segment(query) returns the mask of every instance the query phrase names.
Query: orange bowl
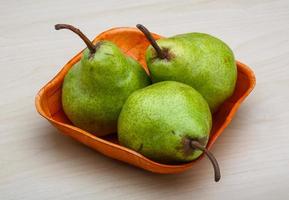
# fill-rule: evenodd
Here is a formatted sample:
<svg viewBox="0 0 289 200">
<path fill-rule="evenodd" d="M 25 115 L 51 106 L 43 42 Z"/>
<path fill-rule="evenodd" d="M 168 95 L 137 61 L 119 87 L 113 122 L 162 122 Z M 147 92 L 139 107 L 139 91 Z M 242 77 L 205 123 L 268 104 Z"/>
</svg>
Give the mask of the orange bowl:
<svg viewBox="0 0 289 200">
<path fill-rule="evenodd" d="M 61 90 L 64 77 L 70 68 L 81 59 L 81 52 L 80 52 L 68 62 L 56 76 L 41 89 L 37 95 L 35 100 L 37 111 L 61 132 L 90 147 L 109 157 L 125 162 L 152 172 L 165 174 L 178 173 L 188 169 L 193 165 L 193 163 L 201 158 L 191 162 L 183 164 L 173 165 L 163 164 L 153 161 L 134 151 L 118 144 L 116 133 L 105 137 L 98 137 L 75 126 L 68 120 L 63 111 L 61 101 Z M 231 121 L 234 115 L 243 101 L 249 94 L 255 86 L 255 77 L 253 71 L 244 64 L 237 62 L 238 76 L 236 87 L 233 95 L 223 103 L 217 112 L 213 116 L 213 125 L 209 142 L 206 148 L 210 149 L 214 143 Z M 113 28 L 98 35 L 93 41 L 95 43 L 101 40 L 110 40 L 120 47 L 124 53 L 134 58 L 140 62 L 146 71 L 147 71 L 144 55 L 145 55 L 145 51 L 149 44 L 143 34 L 137 28 Z M 162 37 L 154 33 L 153 38 L 158 39 Z"/>
</svg>

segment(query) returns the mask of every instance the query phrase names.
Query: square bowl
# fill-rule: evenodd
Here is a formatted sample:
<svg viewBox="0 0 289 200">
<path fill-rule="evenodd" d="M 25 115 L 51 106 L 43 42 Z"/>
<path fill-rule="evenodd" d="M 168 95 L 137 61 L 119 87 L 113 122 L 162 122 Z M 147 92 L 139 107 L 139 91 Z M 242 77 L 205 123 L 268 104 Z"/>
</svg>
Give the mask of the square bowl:
<svg viewBox="0 0 289 200">
<path fill-rule="evenodd" d="M 116 134 L 109 135 L 104 137 L 98 137 L 73 125 L 67 118 L 62 109 L 61 96 L 62 83 L 66 74 L 71 67 L 81 59 L 82 52 L 80 52 L 67 63 L 58 74 L 39 91 L 36 97 L 35 102 L 37 111 L 62 133 L 94 149 L 107 156 L 130 164 L 152 172 L 165 174 L 178 173 L 189 169 L 193 164 L 195 162 L 202 158 L 202 156 L 191 162 L 183 164 L 173 165 L 158 163 L 147 158 L 135 151 L 122 146 L 118 143 Z M 209 150 L 233 118 L 240 105 L 253 89 L 255 85 L 255 77 L 253 71 L 247 66 L 237 61 L 238 76 L 235 90 L 232 96 L 224 102 L 218 110 L 213 116 L 213 126 L 207 147 Z M 145 51 L 149 44 L 143 34 L 137 28 L 130 28 L 123 27 L 119 28 L 114 28 L 106 31 L 97 36 L 93 41 L 94 45 L 97 41 L 104 40 L 108 40 L 113 42 L 122 49 L 125 54 L 132 57 L 140 62 L 144 69 L 148 72 L 145 61 Z M 153 38 L 158 39 L 163 37 L 153 33 Z"/>
</svg>

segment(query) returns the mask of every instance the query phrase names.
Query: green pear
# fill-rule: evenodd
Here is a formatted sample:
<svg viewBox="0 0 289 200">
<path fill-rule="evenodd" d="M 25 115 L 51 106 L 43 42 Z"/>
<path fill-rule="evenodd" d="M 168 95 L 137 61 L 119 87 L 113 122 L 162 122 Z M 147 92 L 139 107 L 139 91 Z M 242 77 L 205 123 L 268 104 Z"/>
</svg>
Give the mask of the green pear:
<svg viewBox="0 0 289 200">
<path fill-rule="evenodd" d="M 212 124 L 212 116 L 208 104 L 201 94 L 191 87 L 183 83 L 172 81 L 163 81 L 139 90 L 131 94 L 124 105 L 118 120 L 118 136 L 120 144 L 132 149 L 153 160 L 164 163 L 176 164 L 176 163 L 192 161 L 199 157 L 203 151 L 208 155 L 213 164 L 215 171 L 215 178 L 217 182 L 220 178 L 220 174 L 217 161 L 210 152 L 205 148 L 208 141 Z"/>
<path fill-rule="evenodd" d="M 210 35 L 202 33 L 190 33 L 178 35 L 172 37 L 160 39 L 155 41 L 148 30 L 142 25 L 138 24 L 137 26 L 146 36 L 151 43 L 146 52 L 146 60 L 153 82 L 157 82 L 161 81 L 170 80 L 181 82 L 190 85 L 200 92 L 207 101 L 212 112 L 215 112 L 220 105 L 229 97 L 232 95 L 235 87 L 237 76 L 237 71 L 236 64 L 232 50 L 222 41 Z"/>
<path fill-rule="evenodd" d="M 127 56 L 113 43 L 109 41 L 100 41 L 95 45 L 78 29 L 70 25 L 64 24 L 59 24 L 55 25 L 55 30 L 63 29 L 67 29 L 72 31 L 80 36 L 88 47 L 83 51 L 81 60 L 72 67 L 65 76 L 62 88 L 62 104 L 64 112 L 74 125 L 98 136 L 106 135 L 117 131 L 117 120 L 122 107 L 129 95 L 133 92 L 150 84 L 150 79 L 138 62 Z"/>
</svg>

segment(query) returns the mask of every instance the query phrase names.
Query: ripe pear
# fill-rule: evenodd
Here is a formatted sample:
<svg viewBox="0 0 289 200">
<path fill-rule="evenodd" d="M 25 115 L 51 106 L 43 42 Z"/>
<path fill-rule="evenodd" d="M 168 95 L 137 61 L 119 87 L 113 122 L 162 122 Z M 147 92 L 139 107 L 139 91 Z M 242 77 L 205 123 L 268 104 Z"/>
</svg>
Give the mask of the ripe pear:
<svg viewBox="0 0 289 200">
<path fill-rule="evenodd" d="M 62 90 L 62 104 L 64 112 L 74 125 L 98 136 L 106 135 L 117 131 L 117 120 L 123 104 L 131 93 L 150 84 L 150 79 L 138 62 L 127 56 L 113 43 L 109 41 L 100 41 L 95 45 L 78 29 L 70 25 L 64 24 L 59 24 L 55 25 L 55 30 L 64 29 L 68 29 L 79 35 L 82 40 L 86 43 L 87 47 L 83 52 L 81 60 L 74 65 L 68 72 L 64 79 Z"/>
<path fill-rule="evenodd" d="M 210 35 L 203 33 L 190 33 L 182 34 L 167 38 L 160 39 L 155 41 L 148 30 L 142 25 L 138 24 L 137 26 L 145 35 L 152 45 L 147 48 L 146 55 L 146 60 L 153 82 L 157 82 L 161 81 L 170 80 L 181 82 L 191 86 L 201 93 L 208 103 L 212 112 L 215 112 L 220 105 L 229 97 L 232 95 L 235 87 L 237 76 L 237 71 L 236 64 L 232 50 L 222 41 Z"/>
<path fill-rule="evenodd" d="M 215 171 L 215 179 L 217 182 L 220 178 L 220 173 L 217 161 L 210 152 L 205 148 L 208 141 L 212 124 L 212 116 L 208 104 L 201 94 L 191 87 L 183 83 L 172 81 L 164 81 L 149 86 L 145 88 L 136 91 L 130 95 L 123 107 L 118 120 L 118 137 L 120 144 L 136 151 L 153 160 L 163 163 L 168 163 L 173 164 L 195 160 L 204 152 L 208 155 L 213 164 Z"/>
</svg>

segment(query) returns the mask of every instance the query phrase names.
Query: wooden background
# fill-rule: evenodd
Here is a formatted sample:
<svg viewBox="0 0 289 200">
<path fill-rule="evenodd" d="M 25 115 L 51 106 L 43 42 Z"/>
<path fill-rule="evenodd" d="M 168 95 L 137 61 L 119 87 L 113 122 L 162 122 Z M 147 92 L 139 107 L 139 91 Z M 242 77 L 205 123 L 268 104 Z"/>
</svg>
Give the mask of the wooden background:
<svg viewBox="0 0 289 200">
<path fill-rule="evenodd" d="M 223 199 L 289 199 L 289 44 L 289 2 L 285 0 L 274 1 L 258 0 L 221 1 L 205 0 L 186 1 L 180 0 L 114 1 L 108 0 L 101 2 L 83 0 L 78 2 L 66 1 L 31 1 L 1 0 L 0 5 L 0 126 L 0 200 L 21 199 L 37 200 L 54 199 L 123 199 L 127 200 L 144 199 Z M 119 26 L 133 26 L 137 23 L 143 23 L 154 32 L 167 36 L 193 31 L 210 33 L 226 41 L 233 49 L 237 59 L 249 65 L 256 72 L 257 87 L 241 107 L 233 121 L 217 142 L 212 150 L 220 162 L 223 177 L 220 183 L 214 183 L 212 167 L 206 158 L 199 162 L 190 170 L 180 175 L 158 175 L 147 172 L 105 157 L 94 151 L 60 134 L 45 120 L 38 115 L 34 106 L 34 98 L 39 89 L 55 75 L 68 60 L 85 46 L 78 38 L 67 31 L 55 32 L 52 26 L 57 23 L 70 23 L 78 26 L 91 38 L 109 28 Z"/>
</svg>

